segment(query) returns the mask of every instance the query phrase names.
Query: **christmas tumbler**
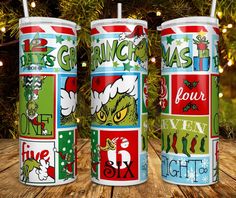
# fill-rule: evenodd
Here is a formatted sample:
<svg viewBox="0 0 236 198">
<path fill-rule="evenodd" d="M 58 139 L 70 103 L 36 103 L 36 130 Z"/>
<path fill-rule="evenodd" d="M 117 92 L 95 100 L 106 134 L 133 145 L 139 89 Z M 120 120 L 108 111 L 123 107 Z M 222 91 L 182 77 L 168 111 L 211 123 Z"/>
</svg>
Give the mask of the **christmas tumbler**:
<svg viewBox="0 0 236 198">
<path fill-rule="evenodd" d="M 218 48 L 219 32 L 217 19 L 209 17 L 186 17 L 172 20 L 165 22 L 161 25 L 161 38 L 162 58 L 161 69 L 162 73 L 161 80 L 161 91 L 160 100 L 162 111 L 161 127 L 162 131 L 162 177 L 165 181 L 176 184 L 197 186 L 215 184 L 218 180 L 218 172 L 219 160 L 218 156 L 219 150 L 218 109 L 218 99 L 219 77 L 218 69 L 219 63 Z"/>
<path fill-rule="evenodd" d="M 93 181 L 99 184 L 122 186 L 133 185 L 142 183 L 147 180 L 147 66 L 148 60 L 147 49 L 148 45 L 147 34 L 147 22 L 142 20 L 120 19 L 105 19 L 91 22 L 92 55 L 91 58 L 91 114 L 92 118 L 91 131 L 91 176 Z"/>
<path fill-rule="evenodd" d="M 36 17 L 20 18 L 19 25 L 20 36 L 19 41 L 19 65 L 20 81 L 19 85 L 20 99 L 20 109 L 19 115 L 20 125 L 19 129 L 20 133 L 19 143 L 20 149 L 20 182 L 30 185 L 41 186 L 58 185 L 68 183 L 74 181 L 77 175 L 76 148 L 77 127 L 75 119 L 75 113 L 77 101 L 76 87 L 77 68 L 76 41 L 77 43 L 76 27 L 75 23 L 65 20 L 53 18 Z"/>
</svg>

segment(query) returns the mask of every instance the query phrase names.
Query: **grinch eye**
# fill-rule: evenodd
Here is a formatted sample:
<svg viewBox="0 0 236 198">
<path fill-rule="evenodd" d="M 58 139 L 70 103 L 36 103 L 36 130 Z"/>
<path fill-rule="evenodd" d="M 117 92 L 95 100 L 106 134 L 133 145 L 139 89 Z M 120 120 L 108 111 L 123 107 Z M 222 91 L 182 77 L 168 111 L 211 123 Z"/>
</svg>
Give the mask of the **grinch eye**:
<svg viewBox="0 0 236 198">
<path fill-rule="evenodd" d="M 115 121 L 116 123 L 122 121 L 125 117 L 127 113 L 127 109 L 128 111 L 127 106 L 126 108 L 116 113 L 113 119 L 114 119 L 114 123 Z"/>
<path fill-rule="evenodd" d="M 97 114 L 98 119 L 103 122 L 105 122 L 107 118 L 106 114 L 102 111 L 99 111 Z"/>
</svg>

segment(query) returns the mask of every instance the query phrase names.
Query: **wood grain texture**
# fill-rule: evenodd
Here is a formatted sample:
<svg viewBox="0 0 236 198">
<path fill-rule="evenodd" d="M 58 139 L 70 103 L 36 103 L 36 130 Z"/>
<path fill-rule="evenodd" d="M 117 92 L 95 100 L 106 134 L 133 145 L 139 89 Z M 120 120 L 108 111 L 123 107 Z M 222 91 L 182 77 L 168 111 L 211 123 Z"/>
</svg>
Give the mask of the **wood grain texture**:
<svg viewBox="0 0 236 198">
<path fill-rule="evenodd" d="M 3 150 L 8 147 L 12 146 L 16 146 L 16 145 L 18 141 L 19 140 L 9 139 L 0 139 L 0 151 Z"/>
<path fill-rule="evenodd" d="M 90 144 L 89 140 L 83 139 L 78 139 L 78 176 L 75 182 L 65 185 L 50 187 L 36 187 L 24 185 L 19 182 L 19 157 L 18 140 L 0 140 L 0 198 L 11 198 L 20 197 L 29 198 L 33 197 L 42 198 L 65 197 L 92 198 L 133 198 L 180 197 L 231 197 L 236 197 L 236 141 L 228 140 L 220 140 L 220 182 L 214 185 L 202 187 L 195 187 L 172 185 L 161 180 L 161 162 L 160 157 L 161 145 L 160 140 L 149 139 L 149 178 L 147 182 L 143 184 L 129 187 L 114 187 L 99 185 L 92 183 L 90 179 Z"/>
<path fill-rule="evenodd" d="M 223 139 L 221 140 L 220 141 L 220 152 L 219 157 L 220 161 L 220 165 L 219 165 L 221 170 L 227 174 L 235 180 L 236 180 L 236 140 L 227 140 Z M 235 187 L 236 189 L 236 186 Z"/>
</svg>

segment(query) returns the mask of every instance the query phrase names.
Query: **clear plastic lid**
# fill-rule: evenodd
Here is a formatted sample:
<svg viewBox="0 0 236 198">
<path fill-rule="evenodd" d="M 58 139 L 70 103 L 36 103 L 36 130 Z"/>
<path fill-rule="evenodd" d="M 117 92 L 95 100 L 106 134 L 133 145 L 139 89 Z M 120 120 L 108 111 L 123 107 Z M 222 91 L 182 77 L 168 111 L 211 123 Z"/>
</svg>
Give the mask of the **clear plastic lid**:
<svg viewBox="0 0 236 198">
<path fill-rule="evenodd" d="M 219 22 L 217 18 L 204 16 L 195 16 L 193 17 L 187 17 L 179 18 L 167 21 L 162 23 L 161 25 L 161 29 L 165 29 L 173 26 L 180 25 L 198 24 L 205 25 L 209 25 L 218 26 Z"/>
<path fill-rule="evenodd" d="M 117 24 L 137 25 L 141 25 L 147 27 L 147 21 L 134 19 L 121 18 L 121 19 L 116 18 L 112 18 L 110 19 L 106 19 L 96 20 L 91 22 L 91 28 L 94 28 L 96 26 L 106 25 Z"/>
<path fill-rule="evenodd" d="M 75 23 L 71 21 L 62 19 L 55 18 L 49 17 L 23 17 L 25 18 L 20 18 L 19 23 L 20 28 L 22 26 L 24 26 L 30 24 L 38 24 L 40 23 L 47 24 L 64 25 L 69 26 L 73 28 L 80 29 L 80 27 Z"/>
</svg>

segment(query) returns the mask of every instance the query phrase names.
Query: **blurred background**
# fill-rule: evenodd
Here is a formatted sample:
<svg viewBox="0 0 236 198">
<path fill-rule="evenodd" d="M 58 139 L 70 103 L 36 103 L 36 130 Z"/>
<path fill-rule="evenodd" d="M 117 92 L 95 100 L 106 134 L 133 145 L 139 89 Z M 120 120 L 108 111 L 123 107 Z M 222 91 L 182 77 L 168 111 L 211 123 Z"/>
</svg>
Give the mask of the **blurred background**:
<svg viewBox="0 0 236 198">
<path fill-rule="evenodd" d="M 149 90 L 149 136 L 154 137 L 160 137 L 160 120 L 159 91 L 160 69 L 161 56 L 160 45 L 160 32 L 156 32 L 156 27 L 160 25 L 164 21 L 180 17 L 191 16 L 202 16 L 209 15 L 211 4 L 211 0 L 132 0 L 85 0 L 28 0 L 30 16 L 35 16 L 56 17 L 73 21 L 82 26 L 82 28 L 78 33 L 78 99 L 77 120 L 79 131 L 79 137 L 90 137 L 90 109 L 86 107 L 90 106 L 90 22 L 97 19 L 110 18 L 116 18 L 117 2 L 123 3 L 123 17 L 128 18 L 148 20 L 149 29 L 149 74 L 148 78 Z M 18 21 L 23 15 L 22 0 L 0 0 L 0 138 L 18 138 L 18 118 L 19 98 L 18 94 L 19 90 L 18 85 L 19 66 L 18 53 L 19 49 L 18 34 Z M 219 94 L 220 106 L 220 135 L 226 138 L 235 138 L 236 130 L 236 33 L 236 0 L 218 0 L 217 3 L 216 15 L 220 22 L 220 44 L 219 48 L 220 62 L 219 73 L 220 71 L 220 90 Z"/>
</svg>

